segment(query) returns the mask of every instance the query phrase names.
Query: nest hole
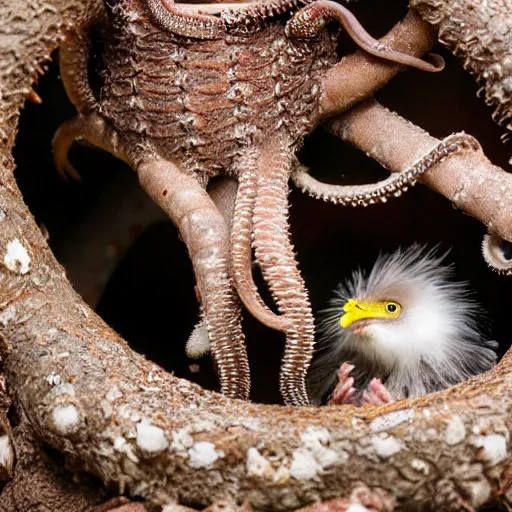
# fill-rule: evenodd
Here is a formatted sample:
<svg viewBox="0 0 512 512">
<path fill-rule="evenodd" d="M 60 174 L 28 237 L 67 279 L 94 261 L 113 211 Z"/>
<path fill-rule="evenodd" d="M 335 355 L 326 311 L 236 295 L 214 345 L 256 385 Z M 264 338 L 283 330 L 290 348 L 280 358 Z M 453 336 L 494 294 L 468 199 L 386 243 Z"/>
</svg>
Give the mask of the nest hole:
<svg viewBox="0 0 512 512">
<path fill-rule="evenodd" d="M 43 100 L 43 105 L 27 104 L 22 114 L 15 153 L 17 165 L 16 177 L 26 202 L 39 224 L 47 229 L 52 250 L 68 270 L 71 280 L 97 281 L 102 292 L 96 311 L 138 351 L 168 370 L 214 390 L 218 382 L 208 356 L 197 361 L 186 358 L 184 346 L 198 315 L 191 264 L 175 227 L 168 221 L 156 222 L 139 234 L 128 249 L 115 245 L 119 233 L 114 230 L 111 242 L 97 247 L 99 260 L 104 261 L 107 252 L 117 264 L 108 281 L 102 277 L 93 253 L 84 260 L 82 268 L 73 267 L 70 258 L 83 253 L 88 247 L 86 238 L 74 246 L 70 242 L 79 230 L 89 233 L 90 244 L 108 228 L 110 219 L 93 212 L 101 201 L 111 209 L 122 203 L 124 187 L 136 187 L 136 177 L 123 163 L 98 150 L 76 143 L 72 149 L 70 159 L 82 175 L 83 181 L 66 183 L 56 174 L 51 151 L 51 140 L 58 126 L 76 113 L 65 94 L 59 77 L 56 53 L 47 73 L 39 82 L 36 90 Z M 495 274 L 488 269 L 481 255 L 480 246 L 486 228 L 478 222 L 454 209 L 448 200 L 419 184 L 400 198 L 381 205 L 358 209 L 345 208 L 316 201 L 293 189 L 290 197 L 292 238 L 315 312 L 324 308 L 338 282 L 347 278 L 356 267 L 370 268 L 380 251 L 389 252 L 416 242 L 451 250 L 448 261 L 455 263 L 455 279 L 468 281 L 489 325 L 489 336 L 499 342 L 500 357 L 509 348 L 512 329 L 508 316 L 512 306 L 512 279 Z M 507 169 L 510 150 L 500 143 L 501 130 L 491 121 L 491 111 L 476 96 L 477 86 L 448 52 L 440 51 L 447 62 L 446 71 L 437 75 L 411 70 L 401 74 L 378 94 L 381 102 L 439 138 L 463 130 L 477 137 L 491 161 Z M 301 157 L 317 178 L 334 183 L 362 183 L 381 179 L 387 175 L 380 166 L 360 152 L 345 145 L 319 127 L 306 141 Z M 265 329 L 246 313 L 244 319 L 252 376 L 252 399 L 257 402 L 280 403 L 278 376 L 284 340 L 282 334 Z M 377 36 L 376 20 L 385 17 L 381 6 L 383 17 L 360 14 L 362 22 Z M 387 10 L 388 29 L 398 17 Z"/>
</svg>

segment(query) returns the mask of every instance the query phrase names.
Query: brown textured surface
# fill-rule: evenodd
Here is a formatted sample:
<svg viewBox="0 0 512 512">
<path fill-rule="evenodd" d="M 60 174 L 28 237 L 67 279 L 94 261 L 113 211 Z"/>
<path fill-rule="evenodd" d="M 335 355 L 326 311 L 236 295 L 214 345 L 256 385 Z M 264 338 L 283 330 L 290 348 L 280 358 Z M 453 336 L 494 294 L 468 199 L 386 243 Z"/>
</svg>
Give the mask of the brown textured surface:
<svg viewBox="0 0 512 512">
<path fill-rule="evenodd" d="M 436 25 L 439 29 L 439 40 L 454 52 L 461 60 L 465 69 L 481 83 L 486 103 L 494 107 L 493 119 L 510 131 L 512 130 L 512 63 L 511 59 L 512 37 L 512 0 L 411 0 L 410 4 L 420 13 L 425 20 Z"/>
<path fill-rule="evenodd" d="M 285 39 L 283 23 L 272 24 L 268 29 L 249 36 L 234 36 L 214 41 L 186 40 L 156 28 L 146 19 L 141 5 L 135 0 L 117 2 L 112 33 L 107 42 L 105 58 L 107 65 L 100 104 L 101 111 L 120 132 L 130 132 L 149 137 L 158 149 L 160 156 L 179 162 L 185 172 L 194 173 L 203 180 L 220 173 L 234 173 L 233 162 L 240 158 L 250 144 L 260 145 L 277 131 L 285 134 L 296 147 L 317 120 L 320 72 L 336 63 L 335 42 L 325 31 L 315 44 L 293 43 Z M 136 25 L 126 19 L 135 13 L 143 20 Z"/>
</svg>

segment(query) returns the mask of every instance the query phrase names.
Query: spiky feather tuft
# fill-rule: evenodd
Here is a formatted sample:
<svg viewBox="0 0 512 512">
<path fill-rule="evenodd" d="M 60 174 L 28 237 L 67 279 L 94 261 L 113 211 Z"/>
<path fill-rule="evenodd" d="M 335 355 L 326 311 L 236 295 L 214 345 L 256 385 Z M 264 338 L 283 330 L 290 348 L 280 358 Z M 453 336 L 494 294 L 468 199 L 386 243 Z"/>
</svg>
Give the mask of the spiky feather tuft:
<svg viewBox="0 0 512 512">
<path fill-rule="evenodd" d="M 496 362 L 497 342 L 486 340 L 478 326 L 485 318 L 482 308 L 469 297 L 467 283 L 450 281 L 452 267 L 444 263 L 446 255 L 436 256 L 436 249 L 428 250 L 417 244 L 389 255 L 380 255 L 369 275 L 360 270 L 355 271 L 348 282 L 338 287 L 328 309 L 321 311 L 318 326 L 317 352 L 308 375 L 308 389 L 313 403 L 319 404 L 336 384 L 338 367 L 347 360 L 356 366 L 353 372 L 357 387 L 365 387 L 373 377 L 380 377 L 395 398 L 414 397 L 445 388 L 491 368 Z M 402 305 L 402 313 L 393 321 L 372 321 L 366 328 L 363 335 L 356 334 L 349 328 L 343 329 L 338 321 L 343 313 L 343 306 L 350 297 L 362 302 L 395 301 Z"/>
</svg>

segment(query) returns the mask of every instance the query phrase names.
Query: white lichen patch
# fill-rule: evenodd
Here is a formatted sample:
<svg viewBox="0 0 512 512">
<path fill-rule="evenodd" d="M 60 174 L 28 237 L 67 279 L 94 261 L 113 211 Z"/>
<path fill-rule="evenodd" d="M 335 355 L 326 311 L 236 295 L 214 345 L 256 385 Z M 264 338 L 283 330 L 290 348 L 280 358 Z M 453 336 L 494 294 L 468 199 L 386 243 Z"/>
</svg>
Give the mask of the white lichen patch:
<svg viewBox="0 0 512 512">
<path fill-rule="evenodd" d="M 103 415 L 106 418 L 110 418 L 114 412 L 112 407 L 110 403 L 106 400 L 101 400 L 100 405 Z"/>
<path fill-rule="evenodd" d="M 78 428 L 80 424 L 80 415 L 78 409 L 72 403 L 67 405 L 61 405 L 54 407 L 51 417 L 52 425 L 54 431 L 62 435 L 67 435 L 75 432 Z"/>
<path fill-rule="evenodd" d="M 6 309 L 1 312 L 0 313 L 0 322 L 4 327 L 8 325 L 9 322 L 15 318 L 17 312 L 14 306 L 13 305 L 9 305 Z"/>
<path fill-rule="evenodd" d="M 140 450 L 152 456 L 157 455 L 164 451 L 168 447 L 169 443 L 164 431 L 160 428 L 151 424 L 149 421 L 142 421 L 136 425 L 137 434 L 136 439 L 136 444 Z"/>
<path fill-rule="evenodd" d="M 382 434 L 373 435 L 371 439 L 372 445 L 377 455 L 382 459 L 386 459 L 392 456 L 401 451 L 403 447 L 403 443 L 398 439 L 394 436 L 384 433 L 380 433 Z"/>
<path fill-rule="evenodd" d="M 468 482 L 468 484 L 463 486 L 466 491 L 470 497 L 470 501 L 472 506 L 475 510 L 479 509 L 491 499 L 492 491 L 491 485 L 486 479 L 482 479 L 474 482 Z"/>
<path fill-rule="evenodd" d="M 120 453 L 124 453 L 131 461 L 138 465 L 140 459 L 136 456 L 135 451 L 132 445 L 126 441 L 126 439 L 122 436 L 117 436 L 114 441 L 114 450 Z"/>
<path fill-rule="evenodd" d="M 493 466 L 505 460 L 507 456 L 507 440 L 503 435 L 497 434 L 488 434 L 490 435 L 476 436 L 472 441 L 472 445 L 480 449 L 479 456 L 482 460 L 488 462 L 489 466 Z"/>
<path fill-rule="evenodd" d="M 60 376 L 54 372 L 51 372 L 46 378 L 47 383 L 51 386 L 57 386 L 61 384 L 62 380 Z"/>
<path fill-rule="evenodd" d="M 74 385 L 68 382 L 62 382 L 61 380 L 61 383 L 54 386 L 52 393 L 55 396 L 67 395 L 70 396 L 75 396 L 75 390 Z"/>
<path fill-rule="evenodd" d="M 184 428 L 172 433 L 171 449 L 176 452 L 180 453 L 185 452 L 193 446 L 194 442 L 193 437 L 189 433 L 188 429 Z"/>
<path fill-rule="evenodd" d="M 410 408 L 409 409 L 405 409 L 391 412 L 377 417 L 371 422 L 369 426 L 371 431 L 375 433 L 391 429 L 400 424 L 411 420 L 414 416 L 414 409 Z"/>
<path fill-rule="evenodd" d="M 7 249 L 4 258 L 4 265 L 11 271 L 22 275 L 28 273 L 30 268 L 31 259 L 27 250 L 21 243 L 19 239 L 14 239 L 7 244 Z"/>
<path fill-rule="evenodd" d="M 252 447 L 247 450 L 246 466 L 247 474 L 250 476 L 261 478 L 272 478 L 275 473 L 269 460 L 264 457 L 256 448 Z"/>
<path fill-rule="evenodd" d="M 415 458 L 411 460 L 411 467 L 416 471 L 425 475 L 425 476 L 429 474 L 430 470 L 429 464 L 420 459 L 416 458 Z"/>
<path fill-rule="evenodd" d="M 346 510 L 346 512 L 370 512 L 369 509 L 364 506 L 360 504 L 350 504 Z"/>
<path fill-rule="evenodd" d="M 345 452 L 340 456 L 332 449 L 328 447 L 331 439 L 331 435 L 327 429 L 310 427 L 302 434 L 301 439 L 304 445 L 304 448 L 311 452 L 321 467 L 323 469 L 333 464 L 338 460 L 345 462 L 348 456 Z"/>
<path fill-rule="evenodd" d="M 306 480 L 314 478 L 318 475 L 321 470 L 321 467 L 310 452 L 303 450 L 295 450 L 290 468 L 290 475 L 297 480 Z"/>
<path fill-rule="evenodd" d="M 366 427 L 366 423 L 360 418 L 355 417 L 351 419 L 351 424 L 354 429 L 365 429 Z"/>
<path fill-rule="evenodd" d="M 196 469 L 201 468 L 209 468 L 220 458 L 224 457 L 225 453 L 221 450 L 217 450 L 214 443 L 202 441 L 198 441 L 188 450 L 189 460 L 188 462 L 189 466 Z"/>
<path fill-rule="evenodd" d="M 284 484 L 288 482 L 290 478 L 290 471 L 286 466 L 285 464 L 282 464 L 276 471 L 273 477 L 273 482 L 280 485 Z"/>
<path fill-rule="evenodd" d="M 183 507 L 173 503 L 170 503 L 163 506 L 161 512 L 181 512 L 183 511 Z"/>
<path fill-rule="evenodd" d="M 14 456 L 14 451 L 8 435 L 0 436 L 0 466 L 2 466 L 6 469 L 8 473 L 12 473 L 11 472 L 13 468 Z"/>
<path fill-rule="evenodd" d="M 324 469 L 336 462 L 345 463 L 348 458 L 348 454 L 343 451 L 337 452 L 329 447 L 331 436 L 330 432 L 324 428 L 309 427 L 301 436 L 302 445 L 294 451 L 290 468 L 290 475 L 297 480 L 302 480 L 314 478 Z"/>
<path fill-rule="evenodd" d="M 451 446 L 455 445 L 461 442 L 465 439 L 466 435 L 466 429 L 464 424 L 460 416 L 456 415 L 450 419 L 445 432 L 445 443 Z"/>
<path fill-rule="evenodd" d="M 119 398 L 120 398 L 124 395 L 123 394 L 115 384 L 106 394 L 106 398 L 109 402 L 113 402 Z"/>
</svg>

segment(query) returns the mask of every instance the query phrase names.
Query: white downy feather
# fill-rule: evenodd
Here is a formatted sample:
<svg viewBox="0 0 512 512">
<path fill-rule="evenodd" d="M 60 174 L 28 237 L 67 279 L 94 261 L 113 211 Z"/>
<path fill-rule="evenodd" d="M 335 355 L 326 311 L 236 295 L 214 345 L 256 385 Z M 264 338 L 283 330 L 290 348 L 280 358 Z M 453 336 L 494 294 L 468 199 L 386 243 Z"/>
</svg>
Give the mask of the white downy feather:
<svg viewBox="0 0 512 512">
<path fill-rule="evenodd" d="M 380 377 L 394 398 L 414 397 L 445 388 L 491 368 L 496 362 L 497 342 L 485 340 L 477 325 L 486 317 L 481 308 L 469 298 L 467 283 L 450 282 L 451 267 L 443 263 L 446 255 L 436 256 L 435 249 L 428 251 L 422 246 L 414 245 L 390 255 L 380 255 L 368 276 L 358 269 L 348 282 L 338 287 L 328 309 L 320 311 L 318 353 L 314 359 L 308 377 L 308 387 L 313 402 L 318 404 L 337 381 L 337 371 L 342 362 L 349 361 L 356 365 L 353 373 L 358 387 L 365 387 L 373 377 Z M 357 335 L 349 328 L 343 329 L 339 323 L 344 303 L 350 298 L 365 302 L 396 301 L 402 305 L 401 314 L 394 320 L 376 320 L 366 327 L 363 335 Z"/>
</svg>

